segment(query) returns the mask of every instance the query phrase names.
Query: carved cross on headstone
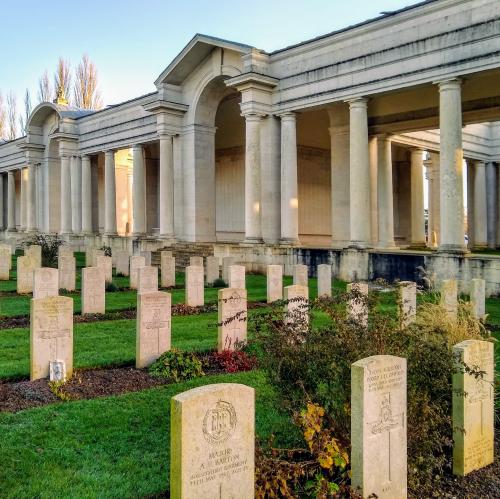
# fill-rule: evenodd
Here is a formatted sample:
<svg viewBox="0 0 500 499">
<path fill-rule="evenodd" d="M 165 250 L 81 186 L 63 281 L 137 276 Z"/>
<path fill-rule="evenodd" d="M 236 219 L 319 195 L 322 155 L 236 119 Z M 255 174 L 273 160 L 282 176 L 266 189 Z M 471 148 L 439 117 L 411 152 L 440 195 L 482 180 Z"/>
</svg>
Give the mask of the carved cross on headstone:
<svg viewBox="0 0 500 499">
<path fill-rule="evenodd" d="M 161 313 L 160 309 L 154 309 L 152 314 L 151 321 L 145 322 L 145 326 L 148 331 L 156 335 L 156 353 L 160 354 L 160 338 L 160 330 L 168 325 L 170 321 L 161 320 Z"/>
</svg>

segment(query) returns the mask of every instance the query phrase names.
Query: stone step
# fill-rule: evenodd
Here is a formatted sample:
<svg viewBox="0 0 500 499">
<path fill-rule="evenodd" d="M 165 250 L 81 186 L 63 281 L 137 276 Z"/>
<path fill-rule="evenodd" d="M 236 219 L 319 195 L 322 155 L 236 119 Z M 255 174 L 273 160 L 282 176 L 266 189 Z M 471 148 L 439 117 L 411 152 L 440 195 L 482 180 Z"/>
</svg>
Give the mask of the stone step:
<svg viewBox="0 0 500 499">
<path fill-rule="evenodd" d="M 184 271 L 185 267 L 189 265 L 190 257 L 193 256 L 201 256 L 205 258 L 213 255 L 213 244 L 187 243 L 176 243 L 174 246 L 162 248 L 167 251 L 172 251 L 172 254 L 176 260 L 176 271 Z M 160 252 L 163 250 L 161 249 L 152 253 L 152 265 L 160 266 Z"/>
</svg>

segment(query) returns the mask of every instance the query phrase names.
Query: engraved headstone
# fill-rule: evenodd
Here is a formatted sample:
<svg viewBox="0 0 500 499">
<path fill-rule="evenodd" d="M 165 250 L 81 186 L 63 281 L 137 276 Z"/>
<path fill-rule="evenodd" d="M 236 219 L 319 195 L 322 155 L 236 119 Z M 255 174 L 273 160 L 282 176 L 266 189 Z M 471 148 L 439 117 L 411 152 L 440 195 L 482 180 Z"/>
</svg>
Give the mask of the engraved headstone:
<svg viewBox="0 0 500 499">
<path fill-rule="evenodd" d="M 309 321 L 308 305 L 309 289 L 307 286 L 297 285 L 292 285 L 284 287 L 284 300 L 286 301 L 285 310 L 286 315 L 285 320 L 287 323 L 302 322 L 307 325 Z"/>
<path fill-rule="evenodd" d="M 130 289 L 137 289 L 138 283 L 138 268 L 146 266 L 145 258 L 142 256 L 135 255 L 130 257 L 130 274 L 129 272 L 130 280 Z"/>
<path fill-rule="evenodd" d="M 347 284 L 347 292 L 351 294 L 347 304 L 347 309 L 349 317 L 363 326 L 367 328 L 368 322 L 368 305 L 367 301 L 368 295 L 368 283 L 355 282 Z"/>
<path fill-rule="evenodd" d="M 105 277 L 105 282 L 108 283 L 112 282 L 112 259 L 110 256 L 100 255 L 96 255 L 96 265 L 103 273 Z"/>
<path fill-rule="evenodd" d="M 241 265 L 231 265 L 229 268 L 229 282 L 228 284 L 229 288 L 246 289 L 246 281 L 245 270 L 246 272 L 245 266 Z"/>
<path fill-rule="evenodd" d="M 185 273 L 186 283 L 185 287 L 186 297 L 186 304 L 189 306 L 204 306 L 204 277 L 203 268 L 199 266 L 188 266 Z"/>
<path fill-rule="evenodd" d="M 64 362 L 67 376 L 71 378 L 73 367 L 73 300 L 68 297 L 58 296 L 31 300 L 30 329 L 30 364 L 30 380 L 34 380 L 49 377 L 50 373 L 50 362 L 59 361 Z"/>
<path fill-rule="evenodd" d="M 190 266 L 199 266 L 203 267 L 204 265 L 204 261 L 203 257 L 197 256 L 191 256 L 190 259 Z"/>
<path fill-rule="evenodd" d="M 161 253 L 161 287 L 175 287 L 175 258 L 171 256 L 171 252 L 163 251 Z"/>
<path fill-rule="evenodd" d="M 247 293 L 246 289 L 227 288 L 218 290 L 218 351 L 229 350 L 234 350 L 246 342 L 247 336 Z"/>
<path fill-rule="evenodd" d="M 448 280 L 443 280 L 442 283 L 441 290 L 440 303 L 443 307 L 447 313 L 449 317 L 456 317 L 458 309 L 458 298 L 457 281 L 453 279 Z"/>
<path fill-rule="evenodd" d="M 399 320 L 402 327 L 405 327 L 414 322 L 416 315 L 417 302 L 416 301 L 416 283 L 411 281 L 400 281 L 398 284 L 398 308 Z"/>
<path fill-rule="evenodd" d="M 76 288 L 76 262 L 75 257 L 71 256 L 60 256 L 58 260 L 59 280 L 59 288 L 68 291 L 74 291 Z"/>
<path fill-rule="evenodd" d="M 254 485 L 255 399 L 254 389 L 245 385 L 224 383 L 202 386 L 171 397 L 171 438 L 170 489 L 171 499 L 211 498 L 216 499 L 254 499 Z"/>
<path fill-rule="evenodd" d="M 1 247 L 0 250 L 0 280 L 9 280 L 10 275 L 11 259 L 11 254 L 9 249 Z"/>
<path fill-rule="evenodd" d="M 351 447 L 352 485 L 354 489 L 360 488 L 363 497 L 378 497 L 386 499 L 403 499 L 407 497 L 407 438 L 406 421 L 407 417 L 406 386 L 407 371 L 406 359 L 387 355 L 377 355 L 362 359 L 352 364 L 351 369 Z"/>
<path fill-rule="evenodd" d="M 82 269 L 82 314 L 105 314 L 105 280 L 104 275 L 99 267 L 87 267 Z"/>
<path fill-rule="evenodd" d="M 456 360 L 456 368 L 453 377 L 453 438 L 454 442 L 453 453 L 453 473 L 462 476 L 494 462 L 494 343 L 478 340 L 467 340 L 453 346 L 453 353 Z M 474 374 L 480 372 L 484 373 L 478 376 Z"/>
<path fill-rule="evenodd" d="M 470 298 L 473 316 L 477 319 L 484 319 L 486 314 L 485 307 L 485 280 L 481 279 L 471 279 Z"/>
<path fill-rule="evenodd" d="M 61 245 L 63 246 L 59 246 L 58 251 L 58 258 L 67 257 L 73 257 L 74 255 L 73 247 Z"/>
<path fill-rule="evenodd" d="M 86 262 L 86 266 L 91 266 L 96 267 L 97 265 L 97 257 L 100 256 L 105 256 L 105 251 L 103 250 L 98 249 L 94 248 L 91 248 L 90 253 L 90 262 L 89 264 L 87 259 Z"/>
<path fill-rule="evenodd" d="M 17 293 L 22 294 L 31 293 L 33 290 L 33 272 L 34 268 L 33 263 L 31 258 L 27 256 L 17 257 Z"/>
<path fill-rule="evenodd" d="M 151 251 L 144 250 L 146 251 L 140 251 L 140 256 L 144 257 L 145 261 L 145 266 L 151 266 L 152 256 L 152 255 Z"/>
<path fill-rule="evenodd" d="M 137 290 L 139 294 L 155 292 L 158 291 L 158 271 L 157 267 L 149 266 L 145 266 L 138 269 L 138 283 Z"/>
<path fill-rule="evenodd" d="M 298 264 L 293 266 L 293 284 L 296 285 L 308 286 L 308 269 L 307 265 L 304 265 Z"/>
<path fill-rule="evenodd" d="M 222 258 L 222 278 L 227 285 L 229 282 L 229 268 L 231 265 L 235 265 L 237 260 L 236 257 L 226 256 Z"/>
<path fill-rule="evenodd" d="M 12 256 L 13 250 L 10 244 L 0 244 L 0 251 L 4 250 L 8 252 L 9 256 L 9 270 L 12 269 Z"/>
<path fill-rule="evenodd" d="M 220 275 L 219 268 L 219 258 L 214 256 L 208 256 L 206 259 L 206 282 L 210 285 L 214 283 L 218 279 Z"/>
<path fill-rule="evenodd" d="M 136 345 L 136 368 L 142 368 L 146 367 L 154 362 L 157 358 L 171 347 L 171 296 L 169 293 L 156 291 L 137 295 Z M 144 267 L 140 271 L 151 267 Z"/>
<path fill-rule="evenodd" d="M 41 246 L 39 245 L 30 245 L 25 249 L 24 254 L 26 256 L 30 257 L 32 261 L 33 267 L 34 268 L 40 268 L 42 264 L 42 259 Z"/>
<path fill-rule="evenodd" d="M 59 273 L 57 269 L 41 267 L 42 268 L 35 268 L 33 272 L 33 298 L 40 299 L 58 295 L 59 285 Z"/>
<path fill-rule="evenodd" d="M 129 274 L 129 255 L 128 251 L 124 250 L 119 250 L 114 252 L 115 258 L 115 266 L 117 275 L 128 276 Z"/>
<path fill-rule="evenodd" d="M 267 265 L 267 302 L 270 303 L 274 302 L 283 298 L 283 269 L 282 265 Z"/>
<path fill-rule="evenodd" d="M 332 270 L 331 265 L 325 264 L 321 264 L 317 266 L 317 277 L 318 293 L 318 297 L 324 296 L 325 297 L 330 297 L 332 294 Z"/>
</svg>

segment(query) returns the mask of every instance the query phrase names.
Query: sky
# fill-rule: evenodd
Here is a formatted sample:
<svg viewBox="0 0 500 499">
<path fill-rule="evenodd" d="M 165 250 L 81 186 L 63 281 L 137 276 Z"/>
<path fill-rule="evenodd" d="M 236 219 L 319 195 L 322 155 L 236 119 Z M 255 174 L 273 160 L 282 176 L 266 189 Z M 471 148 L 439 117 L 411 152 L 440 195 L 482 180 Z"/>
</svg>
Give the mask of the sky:
<svg viewBox="0 0 500 499">
<path fill-rule="evenodd" d="M 247 44 L 268 51 L 274 50 L 378 16 L 381 12 L 393 10 L 419 2 L 416 0 L 218 0 L 186 0 L 182 1 L 152 0 L 90 0 L 68 1 L 52 0 L 48 2 L 37 0 L 0 0 L 0 46 L 2 50 L 0 61 L 0 91 L 5 95 L 12 90 L 18 97 L 18 111 L 22 106 L 22 96 L 28 87 L 34 102 L 39 78 L 47 68 L 51 79 L 59 56 L 69 60 L 74 69 L 85 52 L 97 66 L 101 94 L 105 105 L 115 104 L 155 90 L 154 80 L 197 32 Z"/>
</svg>

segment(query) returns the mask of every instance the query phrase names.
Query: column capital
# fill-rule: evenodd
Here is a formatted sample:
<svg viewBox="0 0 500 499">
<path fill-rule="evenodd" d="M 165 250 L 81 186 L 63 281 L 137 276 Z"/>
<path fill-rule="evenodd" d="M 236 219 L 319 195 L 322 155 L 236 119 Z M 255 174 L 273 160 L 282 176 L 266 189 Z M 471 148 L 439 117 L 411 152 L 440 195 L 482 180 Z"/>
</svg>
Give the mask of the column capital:
<svg viewBox="0 0 500 499">
<path fill-rule="evenodd" d="M 294 121 L 294 123 L 297 119 L 297 113 L 293 111 L 285 111 L 287 112 L 277 113 L 277 116 L 281 119 L 282 123 L 284 121 Z"/>
<path fill-rule="evenodd" d="M 356 97 L 351 99 L 346 99 L 345 102 L 349 104 L 350 109 L 357 109 L 355 108 L 366 109 L 367 107 L 369 98 L 365 97 Z"/>
<path fill-rule="evenodd" d="M 436 86 L 437 84 L 440 92 L 451 90 L 458 90 L 460 89 L 462 84 L 462 80 L 459 78 L 451 78 L 447 79 L 433 82 Z"/>
<path fill-rule="evenodd" d="M 263 113 L 252 112 L 248 112 L 246 113 L 241 113 L 241 116 L 244 117 L 247 122 L 259 122 L 267 115 Z"/>
<path fill-rule="evenodd" d="M 392 139 L 393 135 L 394 134 L 388 133 L 377 133 L 379 134 L 375 134 L 371 137 L 375 137 L 378 140 L 385 141 L 389 141 Z"/>
<path fill-rule="evenodd" d="M 477 168 L 484 167 L 486 166 L 486 162 L 482 160 L 473 160 L 474 166 Z"/>
</svg>

